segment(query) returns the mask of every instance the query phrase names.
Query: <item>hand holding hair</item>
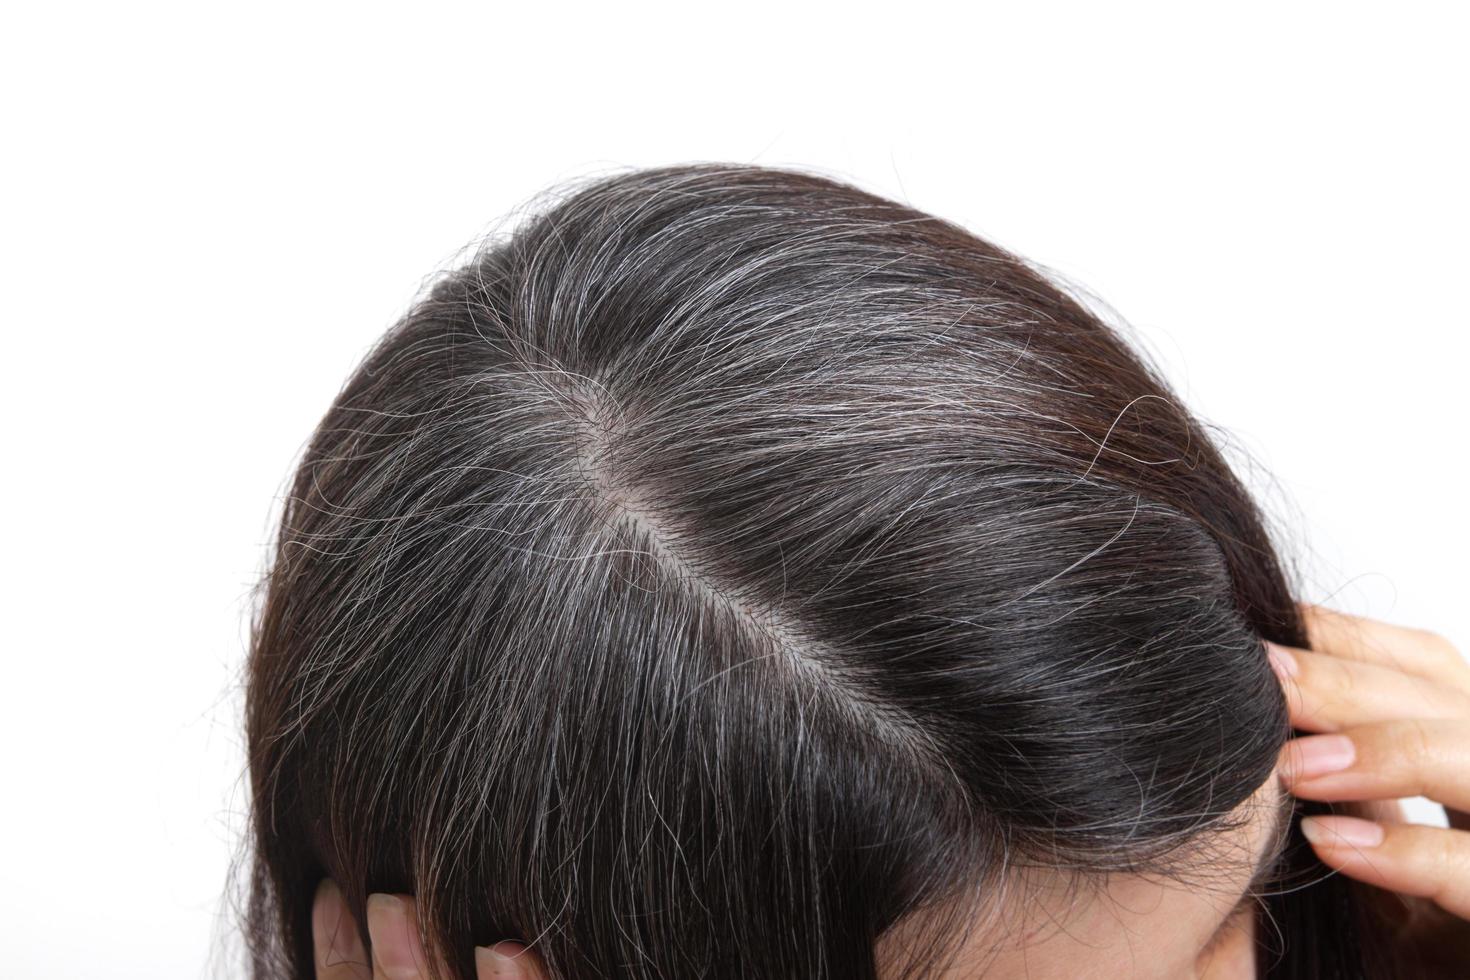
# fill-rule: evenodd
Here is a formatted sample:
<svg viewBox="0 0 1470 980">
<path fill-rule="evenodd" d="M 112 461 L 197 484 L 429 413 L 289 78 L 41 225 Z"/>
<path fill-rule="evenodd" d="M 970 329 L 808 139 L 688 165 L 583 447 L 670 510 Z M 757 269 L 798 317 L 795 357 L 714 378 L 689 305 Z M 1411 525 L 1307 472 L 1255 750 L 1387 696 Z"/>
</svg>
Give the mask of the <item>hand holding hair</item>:
<svg viewBox="0 0 1470 980">
<path fill-rule="evenodd" d="M 1293 726 L 1310 734 L 1290 740 L 1282 749 L 1279 768 L 1286 786 L 1297 798 L 1358 804 L 1360 812 L 1387 817 L 1374 820 L 1342 815 L 1303 817 L 1302 832 L 1322 862 L 1348 876 L 1407 896 L 1405 934 L 1424 947 L 1470 962 L 1470 874 L 1470 665 L 1454 646 L 1438 635 L 1302 604 L 1311 650 L 1267 644 L 1269 656 L 1283 683 Z M 1449 828 L 1404 823 L 1391 800 L 1424 795 L 1445 807 Z"/>
<path fill-rule="evenodd" d="M 415 906 L 412 895 L 373 894 L 367 902 L 368 931 L 373 953 L 370 957 L 338 887 L 331 879 L 324 879 L 318 888 L 314 903 L 312 920 L 317 980 L 428 980 L 431 976 L 418 930 Z M 492 946 L 475 948 L 476 980 L 549 980 L 539 954 L 518 942 L 498 942 Z"/>
</svg>

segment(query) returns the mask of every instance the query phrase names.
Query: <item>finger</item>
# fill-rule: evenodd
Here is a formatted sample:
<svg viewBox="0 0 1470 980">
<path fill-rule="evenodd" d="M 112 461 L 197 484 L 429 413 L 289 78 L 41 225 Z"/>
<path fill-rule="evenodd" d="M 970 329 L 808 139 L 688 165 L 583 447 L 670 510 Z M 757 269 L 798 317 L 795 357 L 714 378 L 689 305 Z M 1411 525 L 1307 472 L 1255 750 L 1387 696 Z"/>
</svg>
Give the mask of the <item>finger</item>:
<svg viewBox="0 0 1470 980">
<path fill-rule="evenodd" d="M 540 955 L 523 944 L 505 941 L 490 947 L 475 947 L 475 958 L 478 980 L 549 980 L 550 976 Z"/>
<path fill-rule="evenodd" d="M 1470 919 L 1470 832 L 1412 824 L 1383 825 L 1346 816 L 1314 816 L 1301 819 L 1302 831 L 1322 862 L 1353 878 L 1403 894 L 1427 898 L 1457 917 Z"/>
<path fill-rule="evenodd" d="M 348 909 L 338 886 L 330 879 L 324 879 L 319 885 L 314 899 L 312 917 L 316 980 L 370 980 L 371 970 L 367 954 L 355 922 Z"/>
<path fill-rule="evenodd" d="M 367 916 L 372 956 L 373 980 L 425 980 L 428 971 L 426 954 L 423 949 L 416 919 L 415 905 L 412 896 L 375 893 L 369 896 L 367 904 Z"/>
<path fill-rule="evenodd" d="M 1374 799 L 1376 800 L 1344 801 L 1339 808 L 1341 812 L 1381 823 L 1404 823 L 1409 822 L 1403 809 L 1401 801 L 1397 799 Z"/>
<path fill-rule="evenodd" d="M 1309 645 L 1312 650 L 1344 658 L 1392 668 L 1424 678 L 1453 684 L 1470 693 L 1470 663 L 1449 640 L 1432 632 L 1350 615 L 1311 604 L 1299 604 L 1308 631 Z"/>
<path fill-rule="evenodd" d="M 1449 808 L 1470 811 L 1470 781 L 1464 777 L 1470 770 L 1470 720 L 1422 719 L 1414 718 L 1357 726 L 1339 733 L 1310 735 L 1287 741 L 1279 756 L 1280 776 L 1295 796 L 1321 801 L 1380 800 L 1424 796 Z"/>
<path fill-rule="evenodd" d="M 1334 732 L 1351 726 L 1411 717 L 1434 718 L 1470 718 L 1470 693 L 1377 664 L 1351 660 L 1317 652 L 1267 643 L 1268 656 L 1282 681 L 1293 726 L 1310 732 Z"/>
</svg>

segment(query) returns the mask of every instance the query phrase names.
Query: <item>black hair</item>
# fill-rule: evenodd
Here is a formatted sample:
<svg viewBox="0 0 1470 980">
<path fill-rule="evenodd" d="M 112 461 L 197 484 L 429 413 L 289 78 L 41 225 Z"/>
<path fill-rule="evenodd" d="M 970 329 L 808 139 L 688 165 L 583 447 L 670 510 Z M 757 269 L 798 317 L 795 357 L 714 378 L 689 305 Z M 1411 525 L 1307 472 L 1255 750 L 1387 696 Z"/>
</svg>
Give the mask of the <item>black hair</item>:
<svg viewBox="0 0 1470 980">
<path fill-rule="evenodd" d="M 520 937 L 562 977 L 876 977 L 879 947 L 900 923 L 925 922 L 924 939 L 887 954 L 892 977 L 934 973 L 1021 867 L 1042 866 L 1089 876 L 1168 864 L 1190 843 L 1220 827 L 1269 775 L 1291 726 L 1261 639 L 1304 647 L 1303 622 L 1262 516 L 1206 429 L 1117 331 L 1037 268 L 953 224 L 828 178 L 791 170 L 707 164 L 634 171 L 576 185 L 433 283 L 358 367 L 319 425 L 293 480 L 253 632 L 247 706 L 255 868 L 249 924 L 257 978 L 311 977 L 310 898 L 323 875 L 337 880 L 360 923 L 369 891 L 414 892 L 427 944 L 469 979 L 472 945 Z M 1312 874 L 1311 854 L 1298 839 L 1283 860 L 1283 880 L 1313 881 L 1266 901 L 1263 976 L 1368 977 L 1375 936 L 1346 881 Z"/>
</svg>

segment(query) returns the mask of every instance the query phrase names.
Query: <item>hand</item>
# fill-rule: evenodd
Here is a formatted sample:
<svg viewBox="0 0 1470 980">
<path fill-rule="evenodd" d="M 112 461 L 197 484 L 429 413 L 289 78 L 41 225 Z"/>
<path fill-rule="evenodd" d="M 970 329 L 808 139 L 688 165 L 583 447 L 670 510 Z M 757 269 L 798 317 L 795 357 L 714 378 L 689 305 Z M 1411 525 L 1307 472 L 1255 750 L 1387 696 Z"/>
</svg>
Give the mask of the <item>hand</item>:
<svg viewBox="0 0 1470 980">
<path fill-rule="evenodd" d="M 1304 604 L 1310 651 L 1267 643 L 1267 652 L 1283 683 L 1294 727 L 1314 734 L 1291 739 L 1282 750 L 1278 768 L 1288 789 L 1300 799 L 1348 803 L 1348 808 L 1377 819 L 1340 815 L 1303 817 L 1301 830 L 1322 862 L 1346 875 L 1408 897 L 1402 938 L 1441 953 L 1470 950 L 1470 894 L 1470 665 L 1450 643 L 1431 633 L 1360 618 Z M 1421 795 L 1445 806 L 1449 829 L 1404 823 L 1396 800 Z"/>
<path fill-rule="evenodd" d="M 328 878 L 321 883 L 315 897 L 312 922 L 317 980 L 425 980 L 428 975 L 426 956 L 419 935 L 413 896 L 374 894 L 367 901 L 367 924 L 373 952 L 371 962 L 338 886 Z M 477 980 L 550 980 L 540 956 L 520 943 L 500 942 L 491 947 L 478 947 L 474 950 Z M 442 966 L 438 976 L 448 976 Z"/>
</svg>

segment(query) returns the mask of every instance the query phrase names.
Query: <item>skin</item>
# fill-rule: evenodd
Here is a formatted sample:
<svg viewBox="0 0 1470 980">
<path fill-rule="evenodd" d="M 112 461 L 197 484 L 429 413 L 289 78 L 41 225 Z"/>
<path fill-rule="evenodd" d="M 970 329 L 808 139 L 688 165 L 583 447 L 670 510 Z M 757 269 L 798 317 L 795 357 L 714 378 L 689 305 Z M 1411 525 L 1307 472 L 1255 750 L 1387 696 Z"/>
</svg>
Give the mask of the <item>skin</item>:
<svg viewBox="0 0 1470 980">
<path fill-rule="evenodd" d="M 1433 950 L 1449 965 L 1470 960 L 1470 662 L 1438 635 L 1303 605 L 1311 650 L 1265 644 L 1288 700 L 1294 726 L 1310 734 L 1288 741 L 1270 778 L 1243 807 L 1241 828 L 1218 836 L 1199 851 L 1198 875 L 1182 881 L 1122 874 L 1081 892 L 1043 874 L 1025 882 L 1026 898 L 980 929 L 947 976 L 1024 976 L 1031 980 L 1125 976 L 1163 980 L 1252 980 L 1257 918 L 1251 909 L 1231 914 L 1256 858 L 1268 848 L 1272 809 L 1284 791 L 1299 798 L 1339 803 L 1361 815 L 1302 818 L 1302 831 L 1326 866 L 1400 896 L 1406 949 Z M 369 954 L 334 882 L 326 880 L 317 891 L 313 915 L 318 980 L 429 980 L 411 895 L 372 895 L 368 904 Z M 551 975 L 536 951 L 518 942 L 506 941 L 474 950 L 478 980 L 550 980 Z M 1408 825 L 1395 800 L 1422 795 L 1445 805 L 1450 827 Z M 879 963 L 888 962 L 903 942 L 902 927 L 878 945 Z"/>
<path fill-rule="evenodd" d="M 1253 922 L 1253 905 L 1234 912 L 1259 862 L 1274 850 L 1279 814 L 1290 801 L 1275 772 L 1237 812 L 1241 827 L 1202 839 L 1189 857 L 1188 873 L 1176 878 L 1117 873 L 1100 882 L 1067 878 L 1054 871 L 1034 871 L 1011 879 L 958 957 L 941 976 L 948 978 L 1024 977 L 1028 980 L 1078 980 L 1125 977 L 1143 980 L 1251 977 Z M 880 940 L 877 950 L 880 976 L 902 976 L 902 946 L 910 942 L 903 925 Z M 917 934 L 911 944 L 921 950 L 928 944 Z"/>
</svg>

